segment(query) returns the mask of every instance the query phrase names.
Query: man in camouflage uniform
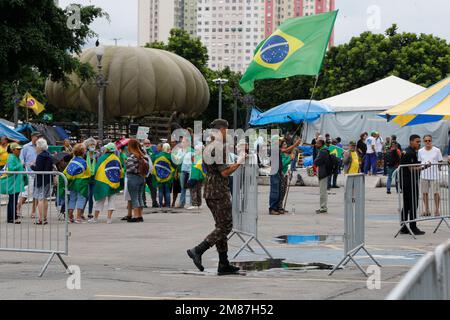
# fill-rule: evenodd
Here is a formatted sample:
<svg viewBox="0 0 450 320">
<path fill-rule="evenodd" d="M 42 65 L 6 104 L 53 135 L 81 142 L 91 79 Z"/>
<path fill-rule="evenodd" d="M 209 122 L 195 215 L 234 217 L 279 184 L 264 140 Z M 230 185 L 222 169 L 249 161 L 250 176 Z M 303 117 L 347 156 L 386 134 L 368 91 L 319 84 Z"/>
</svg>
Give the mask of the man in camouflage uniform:
<svg viewBox="0 0 450 320">
<path fill-rule="evenodd" d="M 221 130 L 216 132 L 214 139 L 205 149 L 204 154 L 204 162 L 207 173 L 205 187 L 205 199 L 208 207 L 212 213 L 215 223 L 215 230 L 209 234 L 204 241 L 194 248 L 187 250 L 188 255 L 200 271 L 204 270 L 201 259 L 202 254 L 211 247 L 215 245 L 217 249 L 219 256 L 218 275 L 234 274 L 238 272 L 239 268 L 230 265 L 227 254 L 228 250 L 227 239 L 228 234 L 232 231 L 232 208 L 231 195 L 229 187 L 228 178 L 232 173 L 236 171 L 245 159 L 245 154 L 241 155 L 236 164 L 226 164 L 227 155 L 226 148 L 226 134 L 228 127 L 228 121 L 221 119 L 216 119 L 211 125 L 212 129 Z M 215 150 L 221 150 L 222 154 L 222 161 L 215 154 Z"/>
</svg>

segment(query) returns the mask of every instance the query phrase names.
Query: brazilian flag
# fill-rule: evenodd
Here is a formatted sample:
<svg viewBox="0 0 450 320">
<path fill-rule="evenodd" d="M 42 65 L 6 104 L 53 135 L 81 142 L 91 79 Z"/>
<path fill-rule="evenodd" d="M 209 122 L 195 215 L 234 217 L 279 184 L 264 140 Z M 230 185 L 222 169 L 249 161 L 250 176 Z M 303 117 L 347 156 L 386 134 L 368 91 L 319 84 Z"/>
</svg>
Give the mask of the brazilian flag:
<svg viewBox="0 0 450 320">
<path fill-rule="evenodd" d="M 338 11 L 333 11 L 327 13 L 290 19 L 286 21 L 271 35 L 262 42 L 256 49 L 253 60 L 246 71 L 240 82 L 241 87 L 246 93 L 251 92 L 254 88 L 254 81 L 259 79 L 280 78 L 285 78 L 297 75 L 318 75 L 320 71 L 329 40 L 334 26 Z"/>
<path fill-rule="evenodd" d="M 152 156 L 153 165 L 153 169 L 152 173 L 153 177 L 156 181 L 157 185 L 164 183 L 170 183 L 173 181 L 175 174 L 175 169 L 171 160 L 171 155 L 165 152 L 161 152 Z"/>
<path fill-rule="evenodd" d="M 91 173 L 86 161 L 86 160 L 80 157 L 74 157 L 70 162 L 64 171 L 65 176 L 68 180 L 68 186 L 69 190 L 77 192 L 86 197 L 88 196 L 88 187 L 89 181 L 91 177 Z"/>
<path fill-rule="evenodd" d="M 121 180 L 124 176 L 124 171 L 119 158 L 119 157 L 112 153 L 101 155 L 96 166 L 95 174 L 94 197 L 95 201 L 99 201 L 120 191 L 121 184 Z"/>
<path fill-rule="evenodd" d="M 337 158 L 342 159 L 343 159 L 343 155 L 344 151 L 343 149 L 334 145 L 330 145 L 328 148 L 330 154 L 334 154 Z"/>
<path fill-rule="evenodd" d="M 202 160 L 198 160 L 197 162 L 192 165 L 190 180 L 201 181 L 202 181 L 205 179 L 206 175 L 206 169 L 204 164 Z"/>
</svg>

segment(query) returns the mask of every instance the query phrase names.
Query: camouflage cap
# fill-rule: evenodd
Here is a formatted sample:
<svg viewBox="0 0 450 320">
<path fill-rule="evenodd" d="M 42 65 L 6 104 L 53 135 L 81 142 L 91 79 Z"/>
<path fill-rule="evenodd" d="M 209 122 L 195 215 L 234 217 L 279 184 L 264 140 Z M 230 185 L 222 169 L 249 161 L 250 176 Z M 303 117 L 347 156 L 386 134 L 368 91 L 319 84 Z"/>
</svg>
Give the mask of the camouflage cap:
<svg viewBox="0 0 450 320">
<path fill-rule="evenodd" d="M 228 121 L 223 119 L 215 119 L 210 125 L 211 128 L 214 129 L 228 128 L 229 126 Z"/>
</svg>

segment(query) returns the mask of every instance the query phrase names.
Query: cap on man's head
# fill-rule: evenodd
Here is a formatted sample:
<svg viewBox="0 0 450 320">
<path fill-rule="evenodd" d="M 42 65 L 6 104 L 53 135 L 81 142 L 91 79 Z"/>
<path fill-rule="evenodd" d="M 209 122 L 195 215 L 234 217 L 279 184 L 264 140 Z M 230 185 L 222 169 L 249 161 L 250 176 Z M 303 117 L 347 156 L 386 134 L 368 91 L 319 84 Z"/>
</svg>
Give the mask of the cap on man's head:
<svg viewBox="0 0 450 320">
<path fill-rule="evenodd" d="M 211 126 L 212 129 L 216 129 L 227 128 L 229 127 L 228 121 L 224 119 L 217 119 L 213 121 L 210 126 Z"/>
<path fill-rule="evenodd" d="M 43 135 L 38 131 L 34 131 L 31 133 L 31 137 L 35 136 L 36 137 L 42 137 Z"/>
<path fill-rule="evenodd" d="M 351 146 L 356 146 L 356 142 L 354 141 L 350 141 L 349 144 Z"/>
<path fill-rule="evenodd" d="M 109 153 L 113 153 L 117 151 L 116 145 L 113 143 L 109 143 L 104 146 L 105 150 Z"/>
<path fill-rule="evenodd" d="M 10 150 L 22 149 L 22 146 L 17 143 L 11 143 L 9 146 Z"/>
<path fill-rule="evenodd" d="M 371 131 L 370 134 L 372 136 L 377 134 L 377 132 L 375 131 Z"/>
</svg>

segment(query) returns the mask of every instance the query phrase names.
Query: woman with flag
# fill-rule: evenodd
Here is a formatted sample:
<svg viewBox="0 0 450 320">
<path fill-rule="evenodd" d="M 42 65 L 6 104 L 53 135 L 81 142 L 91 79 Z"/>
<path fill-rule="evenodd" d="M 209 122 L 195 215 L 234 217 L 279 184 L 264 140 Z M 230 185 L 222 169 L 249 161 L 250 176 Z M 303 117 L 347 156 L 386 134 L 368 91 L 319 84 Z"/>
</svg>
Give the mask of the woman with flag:
<svg viewBox="0 0 450 320">
<path fill-rule="evenodd" d="M 170 208 L 171 203 L 171 199 L 170 194 L 173 181 L 175 173 L 174 165 L 171 159 L 171 153 L 170 155 L 171 148 L 169 144 L 165 143 L 162 147 L 162 151 L 152 156 L 153 168 L 153 175 L 155 180 L 155 184 L 158 188 L 159 204 L 161 209 L 163 206 L 163 198 L 164 200 L 164 206 Z"/>
<path fill-rule="evenodd" d="M 87 150 L 86 155 L 86 161 L 92 176 L 89 182 L 88 189 L 88 194 L 87 201 L 85 207 L 88 205 L 88 218 L 92 218 L 93 209 L 94 203 L 93 194 L 95 182 L 94 178 L 94 174 L 97 162 L 101 154 L 97 150 L 97 141 L 91 137 L 84 141 L 84 144 Z M 83 221 L 85 216 L 82 216 Z"/>
<path fill-rule="evenodd" d="M 96 165 L 94 175 L 95 182 L 93 192 L 95 202 L 94 207 L 94 217 L 88 221 L 91 223 L 97 223 L 100 212 L 102 212 L 107 201 L 108 203 L 107 207 L 108 211 L 107 223 L 112 224 L 112 215 L 115 208 L 115 195 L 120 191 L 121 181 L 125 175 L 119 157 L 115 154 L 117 150 L 114 143 L 109 143 L 104 148 L 106 153 L 100 157 Z"/>
<path fill-rule="evenodd" d="M 22 223 L 18 220 L 17 210 L 19 194 L 24 191 L 28 180 L 26 175 L 17 175 L 9 174 L 4 173 L 4 174 L 0 176 L 0 194 L 7 194 L 9 197 L 7 208 L 7 222 L 10 223 L 18 224 Z M 6 172 L 8 171 L 17 172 L 24 171 L 24 167 L 22 163 L 19 158 L 22 148 L 18 143 L 12 143 L 8 146 L 7 150 L 9 154 L 8 159 L 5 166 L 2 171 Z"/>
<path fill-rule="evenodd" d="M 202 185 L 204 180 L 206 176 L 206 172 L 202 161 L 203 145 L 198 143 L 195 147 L 195 154 L 193 158 L 190 178 L 188 183 L 190 187 L 190 191 L 191 199 L 192 206 L 186 209 L 191 210 L 196 208 L 198 209 L 202 204 Z"/>
<path fill-rule="evenodd" d="M 90 169 L 84 157 L 86 152 L 86 148 L 84 144 L 76 144 L 73 150 L 73 157 L 72 159 L 63 172 L 68 180 L 68 188 L 70 192 L 69 199 L 69 210 L 68 210 L 70 222 L 75 223 L 82 223 L 82 215 L 88 196 L 88 188 L 91 177 Z M 74 210 L 77 210 L 77 217 L 74 221 Z"/>
</svg>

